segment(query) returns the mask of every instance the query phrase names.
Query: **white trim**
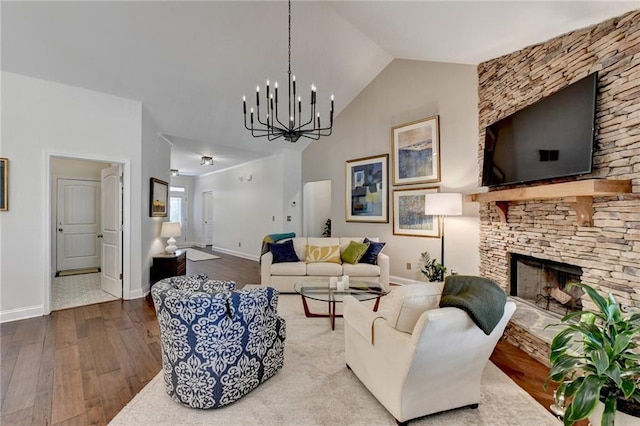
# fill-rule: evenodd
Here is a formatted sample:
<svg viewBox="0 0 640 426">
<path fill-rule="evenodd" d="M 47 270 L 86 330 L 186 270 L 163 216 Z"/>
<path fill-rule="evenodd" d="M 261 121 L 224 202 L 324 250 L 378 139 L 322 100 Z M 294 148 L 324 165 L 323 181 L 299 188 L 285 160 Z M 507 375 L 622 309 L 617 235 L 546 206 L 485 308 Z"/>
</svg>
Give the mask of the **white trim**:
<svg viewBox="0 0 640 426">
<path fill-rule="evenodd" d="M 426 283 L 426 281 L 423 281 L 409 278 L 394 276 L 390 276 L 389 278 L 389 282 L 395 284 L 402 285 Z"/>
<path fill-rule="evenodd" d="M 200 178 L 227 171 L 242 167 L 268 159 L 273 157 L 277 157 L 281 154 L 277 154 L 273 155 L 270 155 L 246 162 L 221 169 L 202 174 L 198 175 L 192 175 Z"/>
<path fill-rule="evenodd" d="M 218 251 L 227 254 L 246 259 L 250 260 L 259 261 L 259 257 L 258 256 L 240 252 L 235 251 L 219 247 L 213 246 L 212 245 L 212 250 Z"/>
<path fill-rule="evenodd" d="M 137 289 L 139 290 L 131 291 L 129 292 L 128 297 L 124 298 L 123 296 L 123 298 L 127 300 L 137 299 L 145 297 L 149 292 L 149 291 L 144 292 L 142 289 Z"/>
<path fill-rule="evenodd" d="M 44 185 L 46 189 L 45 204 L 43 215 L 45 225 L 43 254 L 45 258 L 45 265 L 49 265 L 49 273 L 43 277 L 43 302 L 40 315 L 49 315 L 51 311 L 51 288 L 54 271 L 51 258 L 51 214 L 53 191 L 53 183 L 51 173 L 51 161 L 53 157 L 90 161 L 95 161 L 123 165 L 123 239 L 122 250 L 123 262 L 122 266 L 123 280 L 123 294 L 122 298 L 127 300 L 138 297 L 132 296 L 131 287 L 131 182 L 131 160 L 126 158 L 119 158 L 60 152 L 44 152 Z M 142 290 L 136 292 L 142 294 Z"/>
<path fill-rule="evenodd" d="M 37 305 L 35 306 L 26 307 L 22 308 L 12 309 L 4 311 L 0 311 L 0 323 L 2 323 L 25 319 L 42 316 L 44 315 L 43 310 L 43 305 Z"/>
</svg>

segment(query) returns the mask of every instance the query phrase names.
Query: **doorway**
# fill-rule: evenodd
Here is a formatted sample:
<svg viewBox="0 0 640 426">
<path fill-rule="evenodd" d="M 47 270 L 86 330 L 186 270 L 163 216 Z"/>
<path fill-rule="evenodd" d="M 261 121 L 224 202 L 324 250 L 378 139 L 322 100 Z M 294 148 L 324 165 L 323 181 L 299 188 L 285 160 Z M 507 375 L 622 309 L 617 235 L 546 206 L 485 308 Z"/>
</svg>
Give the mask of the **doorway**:
<svg viewBox="0 0 640 426">
<path fill-rule="evenodd" d="M 331 217 L 331 211 L 332 207 L 331 200 L 331 180 L 324 180 L 320 181 L 308 182 L 304 184 L 303 191 L 303 215 L 304 237 L 321 237 L 325 235 L 326 231 L 327 222 Z M 329 231 L 330 229 L 330 221 L 329 223 Z"/>
<path fill-rule="evenodd" d="M 187 239 L 187 209 L 186 188 L 184 187 L 171 186 L 170 189 L 169 212 L 169 222 L 179 222 L 182 231 L 181 236 L 176 238 L 176 245 L 185 247 Z"/>
<path fill-rule="evenodd" d="M 202 193 L 203 205 L 203 224 L 204 246 L 212 246 L 213 244 L 213 191 L 208 191 Z"/>
<path fill-rule="evenodd" d="M 120 299 L 123 292 L 122 257 L 123 215 L 122 204 L 123 184 L 122 175 L 123 165 L 105 161 L 50 156 L 51 243 L 50 248 L 53 275 L 45 292 L 45 312 Z"/>
</svg>

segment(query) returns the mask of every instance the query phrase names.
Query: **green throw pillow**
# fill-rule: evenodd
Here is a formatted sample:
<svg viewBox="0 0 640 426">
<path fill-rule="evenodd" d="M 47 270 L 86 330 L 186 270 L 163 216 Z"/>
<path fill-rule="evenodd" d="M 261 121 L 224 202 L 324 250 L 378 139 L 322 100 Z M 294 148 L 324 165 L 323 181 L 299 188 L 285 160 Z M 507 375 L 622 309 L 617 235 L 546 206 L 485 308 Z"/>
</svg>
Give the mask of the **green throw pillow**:
<svg viewBox="0 0 640 426">
<path fill-rule="evenodd" d="M 358 263 L 359 261 L 366 252 L 370 244 L 366 243 L 359 243 L 351 241 L 348 246 L 341 255 L 342 261 L 347 263 L 354 264 Z"/>
</svg>

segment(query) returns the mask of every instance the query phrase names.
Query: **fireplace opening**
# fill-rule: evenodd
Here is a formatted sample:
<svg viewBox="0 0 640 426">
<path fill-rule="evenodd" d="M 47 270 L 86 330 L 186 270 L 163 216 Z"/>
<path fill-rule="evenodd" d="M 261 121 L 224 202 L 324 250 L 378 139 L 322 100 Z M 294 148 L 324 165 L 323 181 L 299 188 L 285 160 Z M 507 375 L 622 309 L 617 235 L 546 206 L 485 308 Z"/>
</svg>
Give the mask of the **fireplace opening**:
<svg viewBox="0 0 640 426">
<path fill-rule="evenodd" d="M 581 288 L 575 287 L 567 288 L 570 282 L 580 282 L 583 270 L 578 266 L 511 253 L 511 273 L 510 294 L 531 303 L 540 309 L 563 315 L 569 312 L 582 310 L 581 298 L 584 293 Z"/>
</svg>

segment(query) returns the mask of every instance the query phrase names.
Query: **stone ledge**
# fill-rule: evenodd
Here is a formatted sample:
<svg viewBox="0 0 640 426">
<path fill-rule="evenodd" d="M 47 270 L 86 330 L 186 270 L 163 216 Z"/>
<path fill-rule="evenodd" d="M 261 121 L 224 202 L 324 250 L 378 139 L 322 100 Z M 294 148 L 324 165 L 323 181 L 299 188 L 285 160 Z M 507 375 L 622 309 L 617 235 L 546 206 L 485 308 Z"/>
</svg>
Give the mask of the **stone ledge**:
<svg viewBox="0 0 640 426">
<path fill-rule="evenodd" d="M 508 297 L 516 303 L 517 307 L 505 331 L 505 336 L 506 340 L 518 347 L 545 365 L 550 367 L 549 360 L 550 345 L 553 338 L 562 328 L 561 326 L 545 328 L 547 325 L 560 323 L 561 316 L 554 313 L 541 310 L 535 307 L 530 303 L 516 297 Z"/>
</svg>

